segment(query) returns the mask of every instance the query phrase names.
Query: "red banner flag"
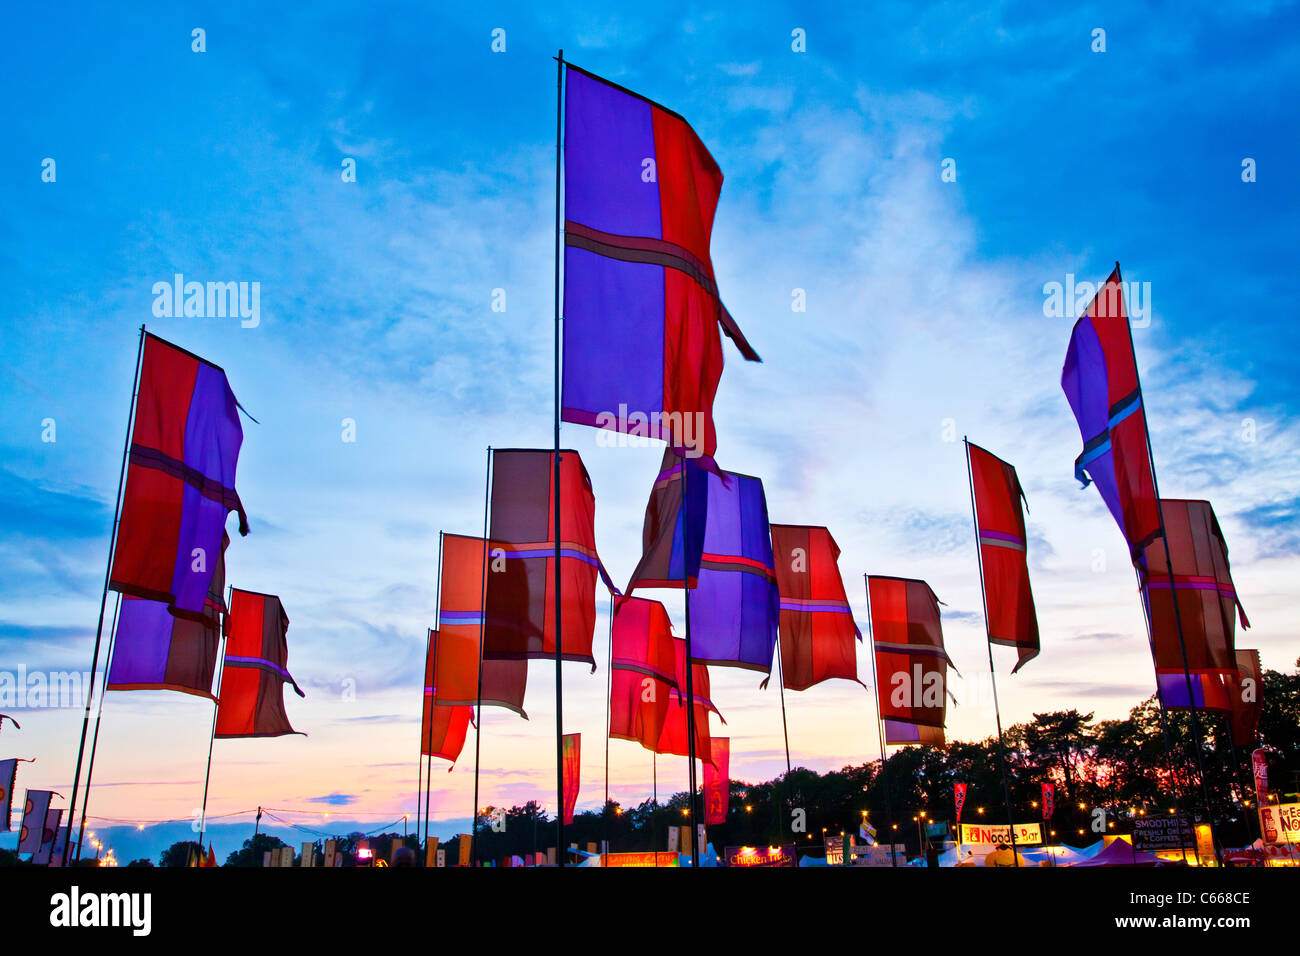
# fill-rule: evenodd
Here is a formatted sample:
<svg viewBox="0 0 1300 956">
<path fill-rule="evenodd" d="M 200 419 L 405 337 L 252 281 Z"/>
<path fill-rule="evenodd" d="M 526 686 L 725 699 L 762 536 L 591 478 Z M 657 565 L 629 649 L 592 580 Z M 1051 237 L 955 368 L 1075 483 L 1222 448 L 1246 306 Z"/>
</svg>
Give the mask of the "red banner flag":
<svg viewBox="0 0 1300 956">
<path fill-rule="evenodd" d="M 861 683 L 857 676 L 855 639 L 861 640 L 837 565 L 840 550 L 826 527 L 772 524 L 770 528 L 774 563 L 780 599 L 779 636 L 783 684 L 786 689 L 801 691 L 825 680 L 841 678 Z"/>
<path fill-rule="evenodd" d="M 710 744 L 711 761 L 706 761 L 704 765 L 703 783 L 706 825 L 725 824 L 729 807 L 729 738 L 713 737 Z"/>
<path fill-rule="evenodd" d="M 886 744 L 943 744 L 947 697 L 946 670 L 952 663 L 944 648 L 938 599 L 927 583 L 920 580 L 870 575 L 867 586 L 870 617 L 876 666 L 878 707 L 886 728 Z"/>
<path fill-rule="evenodd" d="M 227 641 L 222 673 L 215 731 L 216 738 L 270 737 L 301 733 L 292 728 L 284 708 L 283 685 L 287 681 L 301 698 L 305 696 L 287 670 L 287 632 L 290 622 L 278 596 L 232 588 L 230 610 L 225 620 Z"/>
<path fill-rule="evenodd" d="M 1054 813 L 1055 799 L 1055 793 L 1054 784 L 1050 783 L 1041 783 L 1041 804 L 1042 816 L 1044 820 L 1050 820 Z"/>
<path fill-rule="evenodd" d="M 960 824 L 962 812 L 967 792 L 967 783 L 954 783 L 955 818 L 955 822 Z"/>
<path fill-rule="evenodd" d="M 1255 742 L 1262 705 L 1262 675 L 1259 651 L 1255 649 L 1240 649 L 1235 652 L 1237 667 L 1236 689 L 1231 698 L 1232 714 L 1231 722 L 1234 745 L 1238 747 L 1251 747 Z"/>
<path fill-rule="evenodd" d="M 968 442 L 969 464 L 973 493 L 981 565 L 988 640 L 995 644 L 1016 647 L 1020 654 L 1012 673 L 1039 654 L 1039 631 L 1029 577 L 1026 554 L 1027 536 L 1022 502 L 1024 495 L 1014 467 L 981 447 Z"/>
<path fill-rule="evenodd" d="M 567 826 L 573 823 L 576 804 L 580 787 L 580 734 L 565 734 L 562 738 L 563 764 L 563 793 L 564 797 L 563 822 Z"/>
<path fill-rule="evenodd" d="M 438 635 L 435 657 L 435 701 L 441 705 L 476 705 L 480 699 L 480 653 L 483 617 L 482 612 L 485 575 L 485 550 L 482 538 L 444 533 Z M 504 707 L 528 718 L 523 708 L 527 677 L 527 660 L 482 660 L 481 705 Z"/>
<path fill-rule="evenodd" d="M 435 702 L 437 630 L 430 630 L 428 635 L 421 729 L 421 754 L 428 756 L 436 756 L 451 762 L 450 773 L 463 748 L 473 709 L 466 705 L 440 705 Z"/>
<path fill-rule="evenodd" d="M 1171 576 L 1163 540 L 1148 545 L 1138 564 L 1149 620 L 1150 634 L 1160 696 L 1165 707 L 1193 707 L 1232 713 L 1232 687 L 1237 678 L 1235 631 L 1239 603 L 1231 575 L 1227 547 L 1210 502 L 1195 500 L 1162 499 L 1161 503 L 1172 566 Z M 1242 611 L 1242 626 L 1250 626 Z M 1188 698 L 1188 675 L 1192 680 Z"/>
<path fill-rule="evenodd" d="M 687 694 L 685 640 L 674 639 L 676 688 L 670 689 L 670 705 L 666 711 L 663 727 L 656 748 L 657 753 L 688 757 L 689 728 L 685 703 Z M 709 673 L 706 663 L 692 662 L 692 684 L 694 711 L 696 758 L 707 763 L 712 763 L 710 741 L 709 712 L 722 716 L 712 701 Z"/>
<path fill-rule="evenodd" d="M 554 452 L 550 450 L 506 449 L 492 452 L 492 479 L 484 659 L 492 660 L 555 658 L 555 521 Z M 559 536 L 564 660 L 586 662 L 595 670 L 592 646 L 595 622 L 595 584 L 600 573 L 612 593 L 614 589 L 597 555 L 594 531 L 594 493 L 586 470 L 577 451 L 560 451 L 559 505 L 561 529 Z"/>
<path fill-rule="evenodd" d="M 637 741 L 647 749 L 655 751 L 670 702 L 670 692 L 676 688 L 676 653 L 668 614 L 660 602 L 632 597 L 619 602 L 616 607 L 613 629 L 610 688 L 610 737 Z"/>
</svg>

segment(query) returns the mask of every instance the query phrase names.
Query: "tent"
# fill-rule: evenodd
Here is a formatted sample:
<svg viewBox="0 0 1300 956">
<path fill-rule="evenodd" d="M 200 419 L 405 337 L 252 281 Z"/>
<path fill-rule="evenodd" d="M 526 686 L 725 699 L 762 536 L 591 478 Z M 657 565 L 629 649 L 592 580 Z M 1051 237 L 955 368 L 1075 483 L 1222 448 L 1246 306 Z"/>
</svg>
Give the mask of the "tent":
<svg viewBox="0 0 1300 956">
<path fill-rule="evenodd" d="M 1153 854 L 1136 850 L 1128 840 L 1116 839 L 1090 859 L 1074 864 L 1078 867 L 1122 866 L 1158 866 L 1165 862 Z"/>
</svg>

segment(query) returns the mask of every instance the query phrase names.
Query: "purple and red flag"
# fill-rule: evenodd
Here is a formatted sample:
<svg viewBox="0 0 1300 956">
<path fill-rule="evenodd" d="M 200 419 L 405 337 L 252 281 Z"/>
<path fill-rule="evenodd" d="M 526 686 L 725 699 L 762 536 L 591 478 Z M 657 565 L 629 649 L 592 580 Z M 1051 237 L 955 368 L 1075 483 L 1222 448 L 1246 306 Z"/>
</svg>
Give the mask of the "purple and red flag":
<svg viewBox="0 0 1300 956">
<path fill-rule="evenodd" d="M 45 822 L 52 798 L 56 795 L 53 791 L 28 789 L 25 795 L 24 813 L 22 819 L 17 852 L 37 854 L 40 850 L 43 840 Z"/>
<path fill-rule="evenodd" d="M 430 630 L 428 636 L 421 727 L 421 754 L 428 756 L 436 756 L 451 762 L 448 772 L 452 770 L 463 748 L 473 708 L 466 705 L 439 705 L 435 700 L 436 662 L 439 636 L 437 630 Z"/>
<path fill-rule="evenodd" d="M 53 852 L 59 839 L 63 809 L 59 808 L 48 808 L 41 834 L 41 843 L 33 858 L 33 864 L 49 866 L 52 862 Z"/>
<path fill-rule="evenodd" d="M 984 590 L 984 602 L 988 639 L 995 644 L 1016 647 L 1020 655 L 1012 674 L 1040 652 L 1039 634 L 1026 557 L 1027 534 L 1022 503 L 1024 495 L 1014 467 L 981 447 L 967 442 Z"/>
<path fill-rule="evenodd" d="M 488 660 L 555 658 L 555 521 L 554 452 L 550 450 L 509 449 L 493 451 L 484 656 Z M 594 495 L 588 474 L 577 451 L 560 451 L 559 504 L 563 659 L 595 665 L 592 649 L 596 613 L 594 592 L 598 573 L 612 592 L 616 591 L 597 555 L 594 527 Z"/>
<path fill-rule="evenodd" d="M 665 453 L 647 505 L 643 526 L 643 554 L 624 593 L 631 595 L 636 588 L 693 588 L 697 586 L 708 508 L 708 472 L 704 463 L 697 459 L 681 457 L 670 447 Z"/>
<path fill-rule="evenodd" d="M 711 231 L 723 177 L 715 161 L 682 116 L 570 64 L 565 75 L 565 227 L 562 416 L 564 420 L 657 439 L 712 457 L 717 446 L 711 410 L 723 367 L 720 325 L 748 360 L 760 360 L 720 301 L 710 256 Z"/>
<path fill-rule="evenodd" d="M 861 683 L 857 676 L 855 639 L 861 641 L 838 567 L 839 548 L 826 527 L 773 524 L 770 529 L 775 571 L 779 594 L 779 637 L 782 679 L 785 689 L 801 691 L 827 679 L 842 678 Z"/>
<path fill-rule="evenodd" d="M 770 672 L 778 631 L 780 605 L 764 491 L 760 479 L 730 472 L 708 473 L 707 519 L 697 587 L 687 593 L 691 625 L 691 655 L 698 662 Z"/>
<path fill-rule="evenodd" d="M 1084 446 L 1075 464 L 1075 475 L 1085 486 L 1093 482 L 1127 540 L 1131 555 L 1136 558 L 1160 534 L 1160 521 L 1144 409 L 1118 265 L 1073 330 L 1060 382 L 1077 420 Z"/>
<path fill-rule="evenodd" d="M 670 706 L 666 710 L 663 725 L 655 750 L 659 753 L 689 757 L 689 725 L 686 705 L 687 689 L 685 640 L 673 638 L 677 687 L 669 689 Z M 707 764 L 712 762 L 711 742 L 712 738 L 709 726 L 709 713 L 715 714 L 725 723 L 720 712 L 712 701 L 709 672 L 706 664 L 696 661 L 691 666 L 691 698 L 694 704 L 695 756 Z"/>
<path fill-rule="evenodd" d="M 1251 747 L 1256 739 L 1262 704 L 1262 672 L 1258 649 L 1238 649 L 1235 653 L 1237 665 L 1237 676 L 1231 700 L 1232 709 L 1231 722 L 1233 742 L 1236 747 Z"/>
<path fill-rule="evenodd" d="M 567 826 L 573 823 L 575 810 L 580 788 L 580 769 L 581 735 L 576 733 L 562 735 L 563 787 L 563 823 Z"/>
<path fill-rule="evenodd" d="M 1235 653 L 1235 630 L 1239 610 L 1243 627 L 1250 627 L 1233 585 L 1226 543 L 1210 502 L 1199 500 L 1162 499 L 1161 504 L 1172 569 L 1167 565 L 1164 541 L 1150 543 L 1137 563 L 1150 629 L 1150 635 L 1160 697 L 1165 707 L 1208 709 L 1231 713 L 1238 668 Z M 1192 687 L 1188 698 L 1188 676 Z"/>
<path fill-rule="evenodd" d="M 729 738 L 713 737 L 710 744 L 711 761 L 705 761 L 703 768 L 703 793 L 706 825 L 718 825 L 725 824 L 729 807 L 730 786 L 729 775 Z"/>
<path fill-rule="evenodd" d="M 211 577 L 206 601 L 199 615 L 175 614 L 165 603 L 126 595 L 122 596 L 106 689 L 121 691 L 166 689 L 214 699 L 212 685 L 219 649 L 221 616 L 225 611 L 225 551 L 230 539 L 223 531 L 221 553 Z"/>
<path fill-rule="evenodd" d="M 287 669 L 287 634 L 289 619 L 278 596 L 232 588 L 230 608 L 225 621 L 226 643 L 214 736 L 218 738 L 271 737 L 302 733 L 293 729 L 286 714 L 283 699 L 283 686 L 287 681 L 301 698 L 305 696 Z"/>
<path fill-rule="evenodd" d="M 947 692 L 947 669 L 952 663 L 944 647 L 940 620 L 939 601 L 927 583 L 921 580 L 869 575 L 867 585 L 870 617 L 876 666 L 878 706 L 888 744 L 943 744 Z"/>
<path fill-rule="evenodd" d="M 149 333 L 145 337 L 124 496 L 109 586 L 120 593 L 161 603 L 177 616 L 190 615 L 200 619 L 208 597 L 211 577 L 219 561 L 226 517 L 232 509 L 239 513 L 240 534 L 248 534 L 247 519 L 234 485 L 242 435 L 237 402 L 222 369 Z"/>
<path fill-rule="evenodd" d="M 632 597 L 616 604 L 613 626 L 610 685 L 610 737 L 636 741 L 650 751 L 656 750 L 670 701 L 670 692 L 677 688 L 675 647 L 669 617 L 663 605 L 656 601 Z"/>
</svg>

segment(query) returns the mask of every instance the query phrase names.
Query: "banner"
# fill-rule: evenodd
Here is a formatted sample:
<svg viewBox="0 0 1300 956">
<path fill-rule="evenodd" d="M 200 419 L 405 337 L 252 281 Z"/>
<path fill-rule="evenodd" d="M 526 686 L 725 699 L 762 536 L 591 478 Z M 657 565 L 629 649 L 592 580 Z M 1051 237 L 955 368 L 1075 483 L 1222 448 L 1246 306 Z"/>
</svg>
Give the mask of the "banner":
<svg viewBox="0 0 1300 956">
<path fill-rule="evenodd" d="M 784 845 L 782 846 L 756 847 L 726 847 L 725 852 L 726 865 L 734 867 L 797 867 L 796 850 L 795 845 Z"/>
<path fill-rule="evenodd" d="M 967 791 L 967 783 L 954 783 L 955 817 L 956 823 L 960 825 L 961 817 Z"/>
<path fill-rule="evenodd" d="M 1133 821 L 1132 840 L 1135 850 L 1153 852 L 1195 848 L 1195 836 L 1189 819 L 1185 816 L 1176 816 L 1171 814 L 1141 817 Z"/>
<path fill-rule="evenodd" d="M 303 867 L 315 867 L 315 846 L 313 842 L 301 842 L 301 858 Z"/>
<path fill-rule="evenodd" d="M 470 834 L 459 834 L 459 855 L 458 866 L 470 866 L 471 838 Z"/>
<path fill-rule="evenodd" d="M 1054 803 L 1055 791 L 1053 783 L 1043 783 L 1041 786 L 1041 801 L 1042 815 L 1044 820 L 1050 820 L 1054 813 Z"/>
<path fill-rule="evenodd" d="M 675 854 L 679 851 L 679 838 L 680 832 L 678 828 L 671 825 L 668 829 L 668 851 Z"/>
<path fill-rule="evenodd" d="M 440 856 L 438 846 L 439 841 L 437 837 L 430 837 L 427 842 L 426 849 L 426 859 L 425 863 L 426 867 L 434 867 L 442 865 L 439 858 Z"/>
<path fill-rule="evenodd" d="M 710 745 L 713 763 L 704 762 L 704 791 L 705 823 L 711 825 L 720 825 L 726 822 L 729 803 L 729 738 L 721 738 L 713 737 Z"/>
<path fill-rule="evenodd" d="M 1269 844 L 1286 843 L 1300 843 L 1300 803 L 1288 803 L 1262 807 L 1259 812 L 1261 828 L 1264 842 Z"/>
<path fill-rule="evenodd" d="M 1011 846 L 1011 831 L 1009 825 L 963 824 L 961 828 L 961 842 L 965 844 L 989 844 Z M 1017 847 L 1042 844 L 1042 832 L 1039 823 L 1015 824 L 1015 843 Z"/>
<path fill-rule="evenodd" d="M 331 868 L 335 865 L 336 851 L 336 842 L 333 838 L 325 841 L 324 848 L 324 867 Z"/>
<path fill-rule="evenodd" d="M 604 865 L 608 867 L 678 867 L 678 855 L 674 852 L 661 852 L 633 852 L 611 853 L 604 856 Z"/>
<path fill-rule="evenodd" d="M 1261 807 L 1269 802 L 1269 790 L 1267 752 L 1263 748 L 1259 748 L 1252 753 L 1251 764 L 1255 784 L 1257 800 Z"/>
</svg>

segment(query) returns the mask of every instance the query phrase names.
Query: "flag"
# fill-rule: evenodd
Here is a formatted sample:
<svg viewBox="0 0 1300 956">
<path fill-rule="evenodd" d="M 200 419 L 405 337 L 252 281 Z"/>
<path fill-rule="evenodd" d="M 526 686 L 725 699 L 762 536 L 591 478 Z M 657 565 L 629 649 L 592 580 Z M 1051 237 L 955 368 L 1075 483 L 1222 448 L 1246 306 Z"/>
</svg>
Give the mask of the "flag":
<svg viewBox="0 0 1300 956">
<path fill-rule="evenodd" d="M 174 614 L 201 615 L 208 596 L 211 577 L 218 563 L 227 515 L 234 509 L 239 515 L 241 535 L 248 532 L 247 519 L 234 485 L 242 433 L 236 401 L 222 369 L 150 334 L 145 335 L 125 487 L 109 586 L 123 594 L 159 602 L 172 608 Z"/>
<path fill-rule="evenodd" d="M 659 105 L 570 65 L 565 80 L 565 228 L 562 419 L 658 440 L 712 457 L 717 446 L 711 409 L 723 367 L 720 324 L 748 360 L 760 360 L 720 301 L 710 257 L 711 230 L 723 176 L 710 154 L 681 116 Z"/>
<path fill-rule="evenodd" d="M 1073 330 L 1060 382 L 1075 416 L 1084 445 L 1075 463 L 1075 475 L 1085 486 L 1094 483 L 1127 540 L 1132 556 L 1140 554 L 1160 534 L 1160 521 L 1146 425 L 1136 365 L 1118 265 Z"/>
<path fill-rule="evenodd" d="M 666 711 L 662 729 L 655 749 L 657 753 L 689 757 L 689 730 L 686 706 L 687 689 L 685 640 L 674 639 L 676 687 L 669 690 L 669 706 Z M 707 763 L 712 762 L 710 742 L 709 712 L 722 716 L 712 701 L 708 666 L 696 660 L 691 664 L 692 698 L 694 704 L 695 746 L 696 758 Z"/>
<path fill-rule="evenodd" d="M 486 573 L 483 538 L 444 533 L 442 540 L 443 547 L 438 636 L 435 654 L 435 701 L 440 705 L 475 705 L 479 703 L 483 592 Z M 527 718 L 523 708 L 527 677 L 528 660 L 483 660 L 481 671 L 481 705 L 501 706 Z"/>
<path fill-rule="evenodd" d="M 300 733 L 291 727 L 283 704 L 283 686 L 286 680 L 300 697 L 305 696 L 287 670 L 287 634 L 289 620 L 278 596 L 237 589 L 232 590 L 231 606 L 225 621 L 226 644 L 215 730 L 215 738 L 270 737 Z"/>
<path fill-rule="evenodd" d="M 214 699 L 212 684 L 220 643 L 220 617 L 226 611 L 224 554 L 230 538 L 223 531 L 221 553 L 211 576 L 207 597 L 198 615 L 178 614 L 165 603 L 124 595 L 120 605 L 106 690 L 120 691 L 165 689 Z"/>
<path fill-rule="evenodd" d="M 610 685 L 610 737 L 636 741 L 649 751 L 656 749 L 670 702 L 670 692 L 676 688 L 676 652 L 668 614 L 660 602 L 632 597 L 616 604 L 613 626 Z"/>
<path fill-rule="evenodd" d="M 778 632 L 780 598 L 775 575 L 766 504 L 761 480 L 732 472 L 709 473 L 707 514 L 698 585 L 687 594 L 691 624 L 691 652 L 694 659 L 706 663 L 738 667 L 769 673 Z"/>
<path fill-rule="evenodd" d="M 869 821 L 864 821 L 860 826 L 859 831 L 859 835 L 865 842 L 869 846 L 876 844 L 877 831 Z"/>
<path fill-rule="evenodd" d="M 26 790 L 24 809 L 17 852 L 35 854 L 39 852 L 43 839 L 44 825 L 52 798 L 55 794 L 50 790 Z"/>
<path fill-rule="evenodd" d="M 58 839 L 63 810 L 58 808 L 47 808 L 43 827 L 41 832 L 40 845 L 33 858 L 33 864 L 47 866 L 51 863 L 54 847 Z"/>
<path fill-rule="evenodd" d="M 210 842 L 208 850 L 207 856 L 202 866 L 210 868 L 218 867 L 218 865 L 212 844 Z"/>
<path fill-rule="evenodd" d="M 861 640 L 837 565 L 840 550 L 826 527 L 772 524 L 771 539 L 779 598 L 779 641 L 781 653 L 781 671 L 785 689 L 801 691 L 827 679 L 842 678 L 858 682 L 854 639 Z"/>
<path fill-rule="evenodd" d="M 1262 705 L 1262 672 L 1258 649 L 1238 649 L 1235 653 L 1237 672 L 1235 691 L 1231 697 L 1232 716 L 1231 721 L 1233 744 L 1239 747 L 1250 747 L 1255 742 Z"/>
<path fill-rule="evenodd" d="M 1055 800 L 1055 791 L 1054 784 L 1047 782 L 1041 783 L 1041 802 L 1042 816 L 1044 820 L 1050 820 L 1054 814 Z"/>
<path fill-rule="evenodd" d="M 65 865 L 64 860 L 70 836 L 70 825 L 58 827 L 56 838 L 53 841 L 50 852 L 46 861 L 49 867 L 61 867 Z M 62 810 L 51 812 L 56 812 L 61 816 Z"/>
<path fill-rule="evenodd" d="M 1232 687 L 1236 680 L 1235 631 L 1239 604 L 1231 575 L 1227 547 L 1211 505 L 1206 501 L 1163 499 L 1161 503 L 1172 566 L 1172 581 L 1163 540 L 1149 544 L 1137 563 L 1148 619 L 1159 692 L 1164 707 L 1193 707 L 1230 713 L 1232 709 Z M 1188 698 L 1188 677 L 1190 676 L 1192 698 Z M 1243 628 L 1250 625 L 1242 612 Z M 1174 606 L 1175 593 L 1178 601 L 1177 617 Z M 1183 648 L 1186 652 L 1186 673 L 1184 669 Z M 1178 625 L 1181 620 L 1181 646 Z"/>
<path fill-rule="evenodd" d="M 670 447 L 665 453 L 648 502 L 643 527 L 643 554 L 626 589 L 627 596 L 637 588 L 693 588 L 697 586 L 708 506 L 708 472 L 705 464 L 697 459 L 680 457 Z"/>
<path fill-rule="evenodd" d="M 884 725 L 887 744 L 917 744 L 942 745 L 946 710 L 947 669 L 952 663 L 944 648 L 940 620 L 939 601 L 927 583 L 920 580 L 870 575 L 867 588 L 878 686 L 877 693 L 879 712 Z"/>
<path fill-rule="evenodd" d="M 581 734 L 564 734 L 562 738 L 563 786 L 563 821 L 565 826 L 573 824 L 575 809 L 580 787 L 580 768 Z"/>
<path fill-rule="evenodd" d="M 705 817 L 705 825 L 725 824 L 729 807 L 729 738 L 713 737 L 710 742 L 711 761 L 704 762 L 704 780 L 703 784 Z"/>
<path fill-rule="evenodd" d="M 1038 655 L 1040 648 L 1038 627 L 1028 571 L 1026 551 L 1027 536 L 1022 502 L 1024 494 L 1013 466 L 977 445 L 967 443 L 978 534 L 988 640 L 995 644 L 1016 647 L 1020 655 L 1012 673 Z"/>
<path fill-rule="evenodd" d="M 17 758 L 0 761 L 0 825 L 0 832 L 11 832 L 11 817 L 13 793 L 16 780 Z"/>
<path fill-rule="evenodd" d="M 967 783 L 954 783 L 955 819 L 956 823 L 960 824 L 962 812 L 967 792 Z"/>
<path fill-rule="evenodd" d="M 488 660 L 555 658 L 555 519 L 554 452 L 550 450 L 510 449 L 493 451 L 484 656 Z M 559 500 L 563 659 L 589 663 L 595 671 L 592 647 L 595 623 L 595 584 L 599 572 L 613 590 L 596 551 L 594 527 L 594 496 L 590 479 L 577 451 L 565 450 L 560 452 Z"/>
<path fill-rule="evenodd" d="M 448 772 L 454 769 L 454 765 L 464 746 L 468 725 L 472 716 L 472 708 L 467 705 L 440 705 L 435 702 L 435 668 L 438 631 L 430 630 L 427 650 L 422 713 L 421 736 L 421 754 L 429 756 L 436 756 L 451 762 Z"/>
</svg>

